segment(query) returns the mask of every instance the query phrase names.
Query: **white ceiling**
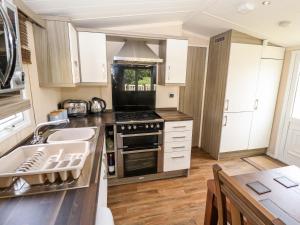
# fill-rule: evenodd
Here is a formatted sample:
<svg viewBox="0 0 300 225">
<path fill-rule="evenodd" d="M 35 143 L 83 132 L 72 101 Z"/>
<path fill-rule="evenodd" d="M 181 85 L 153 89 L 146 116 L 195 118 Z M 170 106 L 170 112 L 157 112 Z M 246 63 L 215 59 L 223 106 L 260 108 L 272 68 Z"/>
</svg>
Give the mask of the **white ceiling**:
<svg viewBox="0 0 300 225">
<path fill-rule="evenodd" d="M 23 0 L 32 10 L 39 14 L 45 15 L 64 16 L 70 17 L 76 24 L 85 27 L 104 27 L 102 28 L 130 25 L 147 24 L 161 22 L 182 21 L 184 29 L 206 36 L 211 36 L 232 28 L 262 38 L 268 39 L 272 42 L 286 46 L 293 46 L 300 45 L 300 0 L 270 0 L 271 4 L 268 6 L 261 5 L 263 0 Z M 238 5 L 249 2 L 255 5 L 255 10 L 246 14 L 241 14 L 237 12 Z M 278 26 L 278 22 L 282 20 L 291 20 L 291 25 L 285 28 Z"/>
</svg>

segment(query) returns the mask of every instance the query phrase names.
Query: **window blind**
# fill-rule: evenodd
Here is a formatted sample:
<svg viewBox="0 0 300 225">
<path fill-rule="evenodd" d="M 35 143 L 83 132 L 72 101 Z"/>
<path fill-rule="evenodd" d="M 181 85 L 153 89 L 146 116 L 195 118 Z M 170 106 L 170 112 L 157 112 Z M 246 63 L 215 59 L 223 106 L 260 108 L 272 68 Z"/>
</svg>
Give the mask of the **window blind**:
<svg viewBox="0 0 300 225">
<path fill-rule="evenodd" d="M 31 64 L 31 52 L 28 46 L 28 34 L 27 29 L 26 22 L 28 19 L 28 17 L 20 11 L 18 11 L 19 25 L 20 37 L 21 49 L 22 63 L 25 64 Z"/>
<path fill-rule="evenodd" d="M 31 107 L 30 102 L 29 100 L 24 100 L 20 91 L 16 92 L 12 92 L 3 94 L 0 95 L 0 120 L 17 113 L 22 112 L 30 108 Z"/>
</svg>

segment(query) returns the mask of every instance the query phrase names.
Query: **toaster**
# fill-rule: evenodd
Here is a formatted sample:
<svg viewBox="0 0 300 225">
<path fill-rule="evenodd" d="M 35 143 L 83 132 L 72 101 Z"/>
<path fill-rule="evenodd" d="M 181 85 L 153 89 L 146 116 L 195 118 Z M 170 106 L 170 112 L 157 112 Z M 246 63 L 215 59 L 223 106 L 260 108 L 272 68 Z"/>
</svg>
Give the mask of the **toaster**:
<svg viewBox="0 0 300 225">
<path fill-rule="evenodd" d="M 89 110 L 89 104 L 87 101 L 81 100 L 77 100 L 70 99 L 63 101 L 61 104 L 61 108 L 66 109 L 67 111 L 68 116 L 72 117 L 80 117 L 85 116 L 88 114 Z"/>
</svg>

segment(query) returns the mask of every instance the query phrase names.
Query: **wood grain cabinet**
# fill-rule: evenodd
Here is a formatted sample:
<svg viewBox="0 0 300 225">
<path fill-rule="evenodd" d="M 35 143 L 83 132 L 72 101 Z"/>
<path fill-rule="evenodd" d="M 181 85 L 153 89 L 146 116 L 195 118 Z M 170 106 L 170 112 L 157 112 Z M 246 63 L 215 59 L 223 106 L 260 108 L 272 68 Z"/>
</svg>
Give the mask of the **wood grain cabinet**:
<svg viewBox="0 0 300 225">
<path fill-rule="evenodd" d="M 102 85 L 100 84 L 106 85 L 108 80 L 107 73 L 107 69 L 106 46 L 106 35 L 102 33 L 82 32 L 78 32 L 79 40 L 79 52 L 80 56 L 81 78 L 81 84 L 97 84 Z"/>
<path fill-rule="evenodd" d="M 188 48 L 188 40 L 168 39 L 162 42 L 160 46 L 160 57 L 164 58 L 164 63 L 160 64 L 159 81 L 159 85 L 185 85 L 186 79 L 187 58 Z"/>
<path fill-rule="evenodd" d="M 165 122 L 164 145 L 164 172 L 171 171 L 186 169 L 190 168 L 191 153 L 192 135 L 192 127 L 193 121 L 191 120 L 188 121 Z"/>
<path fill-rule="evenodd" d="M 35 45 L 37 58 L 38 70 L 40 86 L 51 87 L 72 87 L 80 82 L 79 63 L 78 56 L 77 33 L 75 29 L 71 24 L 67 22 L 55 21 L 46 21 L 46 31 L 42 28 L 35 26 L 34 31 Z"/>
<path fill-rule="evenodd" d="M 262 40 L 234 31 L 229 31 L 212 38 L 210 42 L 210 48 L 204 110 L 202 136 L 202 148 L 216 158 L 219 158 L 220 153 L 247 150 L 260 150 L 268 147 L 269 143 L 281 74 L 284 55 L 284 48 L 268 45 L 264 45 Z"/>
</svg>

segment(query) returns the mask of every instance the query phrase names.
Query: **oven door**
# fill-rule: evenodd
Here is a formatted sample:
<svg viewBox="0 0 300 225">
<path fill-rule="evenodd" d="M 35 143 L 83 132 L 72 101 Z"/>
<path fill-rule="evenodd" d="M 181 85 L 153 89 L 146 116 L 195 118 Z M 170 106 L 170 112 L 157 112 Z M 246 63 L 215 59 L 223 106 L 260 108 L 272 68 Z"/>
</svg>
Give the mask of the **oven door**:
<svg viewBox="0 0 300 225">
<path fill-rule="evenodd" d="M 119 169 L 120 167 L 119 173 L 120 177 L 126 177 L 141 176 L 149 174 L 154 174 L 162 171 L 162 150 L 160 146 L 156 147 L 158 148 L 146 149 L 137 150 L 127 149 L 119 149 L 118 151 Z"/>
</svg>

